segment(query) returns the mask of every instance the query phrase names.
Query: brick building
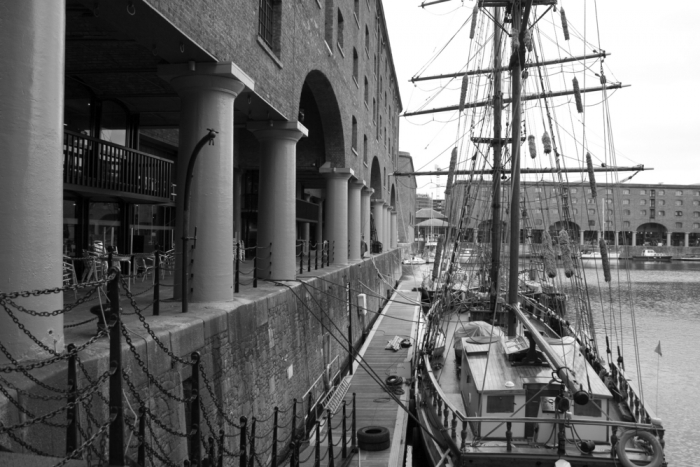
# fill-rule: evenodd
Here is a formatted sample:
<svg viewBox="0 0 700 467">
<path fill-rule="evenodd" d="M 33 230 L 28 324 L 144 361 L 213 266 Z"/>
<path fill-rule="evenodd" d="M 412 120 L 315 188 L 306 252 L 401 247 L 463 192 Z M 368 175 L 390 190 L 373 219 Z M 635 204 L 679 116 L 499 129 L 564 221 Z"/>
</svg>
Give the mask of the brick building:
<svg viewBox="0 0 700 467">
<path fill-rule="evenodd" d="M 395 208 L 397 212 L 398 240 L 401 243 L 412 243 L 414 240 L 414 230 L 416 206 L 416 192 L 417 184 L 415 175 L 406 177 L 395 178 L 398 193 L 397 204 Z M 410 153 L 401 151 L 400 150 L 398 172 L 414 172 L 414 168 L 413 161 Z"/>
<path fill-rule="evenodd" d="M 194 167 L 189 236 L 197 234 L 188 287 L 192 302 L 224 301 L 233 299 L 233 240 L 242 238 L 247 246 L 260 246 L 259 277 L 274 279 L 294 279 L 297 242 L 328 242 L 332 263 L 342 264 L 361 259 L 361 236 L 369 237 L 371 218 L 385 250 L 396 246 L 396 187 L 390 175 L 398 165 L 398 115 L 402 109 L 381 0 L 236 1 L 205 3 L 165 0 L 117 2 L 81 0 L 11 2 L 2 15 L 12 27 L 3 28 L 0 36 L 9 47 L 0 53 L 1 137 L 3 144 L 3 169 L 0 176 L 0 214 L 6 221 L 0 229 L 0 280 L 5 290 L 41 289 L 61 285 L 61 253 L 79 257 L 99 243 L 116 247 L 122 252 L 152 251 L 157 246 L 179 249 L 187 165 L 195 149 L 211 128 L 217 132 L 213 144 L 204 144 Z M 62 327 L 62 316 L 27 320 L 31 332 Z M 61 298 L 56 295 L 40 298 L 32 305 L 42 309 L 61 309 Z M 183 293 L 177 283 L 174 295 Z"/>
<path fill-rule="evenodd" d="M 594 245 L 601 236 L 611 245 L 654 246 L 700 246 L 700 185 L 634 184 L 597 184 L 597 197 L 593 198 L 589 182 L 569 184 L 565 187 L 549 182 L 526 182 L 521 186 L 523 205 L 526 215 L 522 222 L 523 228 L 530 229 L 533 242 L 540 243 L 543 230 L 560 230 L 565 224 L 560 214 L 567 198 L 571 221 L 569 232 L 574 234 L 581 245 Z M 481 186 L 475 186 L 471 191 L 472 200 L 475 204 L 474 212 L 478 212 L 484 220 L 489 218 L 491 186 L 489 182 L 481 182 Z M 504 184 L 502 193 L 504 210 L 509 206 L 509 186 Z M 465 182 L 457 182 L 462 196 Z"/>
</svg>

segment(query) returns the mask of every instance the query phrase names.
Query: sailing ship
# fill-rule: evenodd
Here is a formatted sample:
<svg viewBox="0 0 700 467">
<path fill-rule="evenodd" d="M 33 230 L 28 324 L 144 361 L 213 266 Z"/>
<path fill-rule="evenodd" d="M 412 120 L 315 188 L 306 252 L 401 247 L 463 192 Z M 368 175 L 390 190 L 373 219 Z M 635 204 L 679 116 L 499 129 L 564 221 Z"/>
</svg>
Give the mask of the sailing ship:
<svg viewBox="0 0 700 467">
<path fill-rule="evenodd" d="M 414 359 L 413 399 L 421 436 L 432 466 L 665 466 L 663 424 L 644 400 L 639 364 L 634 368 L 620 347 L 621 335 L 596 321 L 623 304 L 611 285 L 597 288 L 601 294 L 611 291 L 606 300 L 593 300 L 586 285 L 599 276 L 606 283 L 611 281 L 609 252 L 606 240 L 599 238 L 600 261 L 592 263 L 602 274 L 585 274 L 580 257 L 579 232 L 566 173 L 577 170 L 588 174 L 587 197 L 598 207 L 595 173 L 622 171 L 614 166 L 614 150 L 607 144 L 604 155 L 597 154 L 575 130 L 563 131 L 565 125 L 578 123 L 562 110 L 570 96 L 574 118 L 585 114 L 585 93 L 599 92 L 598 104 L 607 117 L 610 91 L 624 86 L 607 82 L 602 61 L 607 55 L 602 48 L 586 43 L 587 55 L 546 60 L 547 42 L 553 42 L 558 55 L 575 47 L 559 43 L 586 37 L 571 25 L 555 0 L 479 0 L 471 15 L 468 69 L 448 75 L 415 78 L 462 79 L 459 105 L 405 113 L 411 115 L 441 111 L 458 112 L 458 141 L 465 143 L 453 149 L 445 195 L 449 227 L 437 248 L 430 285 L 422 284 L 431 303 L 422 310 L 418 341 L 421 349 Z M 543 181 L 544 174 L 550 174 L 557 189 L 532 200 L 526 189 Z M 575 75 L 589 73 L 598 63 L 600 87 L 580 88 Z M 560 92 L 551 88 L 554 82 L 574 73 L 572 87 Z M 539 210 L 553 227 L 539 226 L 528 213 Z M 566 169 L 566 159 L 587 154 L 574 170 Z M 599 209 L 594 218 L 603 229 L 611 221 Z M 604 139 L 611 142 L 609 118 L 605 117 Z M 555 38 L 540 29 L 544 23 L 561 37 Z M 578 120 L 580 132 L 591 126 Z M 523 245 L 533 254 L 520 255 Z M 540 147 L 534 135 L 543 134 Z M 524 179 L 536 173 L 534 182 Z"/>
</svg>

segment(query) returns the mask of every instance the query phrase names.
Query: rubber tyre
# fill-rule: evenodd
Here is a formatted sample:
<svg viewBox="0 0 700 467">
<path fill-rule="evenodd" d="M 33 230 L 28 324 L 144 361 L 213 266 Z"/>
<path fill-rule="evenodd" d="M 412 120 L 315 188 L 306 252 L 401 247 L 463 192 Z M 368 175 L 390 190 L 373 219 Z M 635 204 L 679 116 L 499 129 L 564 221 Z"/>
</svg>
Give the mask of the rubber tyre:
<svg viewBox="0 0 700 467">
<path fill-rule="evenodd" d="M 378 444 L 388 442 L 390 442 L 390 433 L 387 428 L 379 426 L 368 426 L 359 429 L 356 434 L 358 442 L 362 448 L 362 444 L 368 445 L 373 444 Z"/>
<path fill-rule="evenodd" d="M 370 444 L 358 443 L 358 446 L 361 451 L 383 451 L 390 448 L 391 441 L 386 441 L 380 443 Z"/>
<path fill-rule="evenodd" d="M 391 386 L 400 384 L 403 382 L 401 378 L 400 377 L 395 375 L 391 375 L 385 380 L 386 384 Z"/>
</svg>

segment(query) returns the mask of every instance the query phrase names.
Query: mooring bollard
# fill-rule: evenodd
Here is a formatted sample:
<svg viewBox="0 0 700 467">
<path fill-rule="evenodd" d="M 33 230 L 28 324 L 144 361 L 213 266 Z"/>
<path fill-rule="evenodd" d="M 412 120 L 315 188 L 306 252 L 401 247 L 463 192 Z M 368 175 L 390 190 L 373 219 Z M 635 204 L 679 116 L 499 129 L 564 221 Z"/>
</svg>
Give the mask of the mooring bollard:
<svg viewBox="0 0 700 467">
<path fill-rule="evenodd" d="M 249 448 L 250 454 L 249 463 L 251 467 L 255 467 L 255 461 L 256 451 L 255 447 L 256 435 L 256 421 L 257 423 L 256 417 L 252 417 Z"/>
</svg>

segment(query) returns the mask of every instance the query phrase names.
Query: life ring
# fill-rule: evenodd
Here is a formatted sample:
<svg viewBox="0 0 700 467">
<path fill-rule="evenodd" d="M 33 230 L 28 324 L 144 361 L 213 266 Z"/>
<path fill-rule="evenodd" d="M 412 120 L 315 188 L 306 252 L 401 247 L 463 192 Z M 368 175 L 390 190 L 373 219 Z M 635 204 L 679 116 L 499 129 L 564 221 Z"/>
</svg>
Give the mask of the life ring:
<svg viewBox="0 0 700 467">
<path fill-rule="evenodd" d="M 661 467 L 663 460 L 663 449 L 658 439 L 648 431 L 626 431 L 621 436 L 616 445 L 616 451 L 621 464 L 625 467 L 639 467 L 638 464 L 633 463 L 629 458 L 627 453 L 625 447 L 628 442 L 634 435 L 645 440 L 651 444 L 653 449 L 653 456 L 650 462 L 644 467 Z"/>
</svg>

